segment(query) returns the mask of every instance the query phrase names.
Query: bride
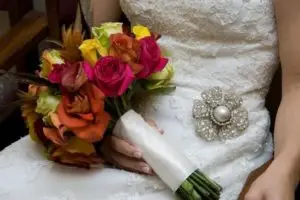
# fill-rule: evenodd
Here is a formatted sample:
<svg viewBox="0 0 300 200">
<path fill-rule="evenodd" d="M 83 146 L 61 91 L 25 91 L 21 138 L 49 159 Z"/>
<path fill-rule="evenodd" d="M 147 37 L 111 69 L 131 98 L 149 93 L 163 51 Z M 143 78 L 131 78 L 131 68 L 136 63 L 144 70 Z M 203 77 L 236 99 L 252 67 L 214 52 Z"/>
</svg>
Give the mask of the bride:
<svg viewBox="0 0 300 200">
<path fill-rule="evenodd" d="M 147 99 L 139 107 L 139 111 L 148 118 L 154 120 L 169 140 L 173 143 L 195 164 L 212 178 L 222 185 L 224 189 L 221 200 L 233 200 L 237 199 L 250 173 L 273 158 L 273 143 L 269 127 L 269 115 L 264 105 L 267 92 L 274 72 L 278 63 L 278 46 L 283 73 L 283 96 L 277 119 L 275 135 L 274 160 L 267 170 L 253 183 L 245 198 L 247 200 L 293 200 L 295 188 L 299 180 L 300 154 L 300 124 L 297 119 L 300 112 L 300 76 L 300 2 L 296 0 L 184 0 L 90 0 L 81 0 L 84 15 L 90 26 L 95 26 L 107 21 L 118 21 L 122 10 L 126 14 L 132 24 L 144 24 L 163 36 L 159 41 L 160 45 L 170 51 L 172 63 L 176 70 L 173 82 L 178 88 L 173 93 Z M 104 158 L 122 170 L 108 167 L 102 170 L 91 170 L 71 169 L 48 162 L 39 154 L 36 146 L 26 137 L 6 148 L 0 155 L 0 199 L 11 200 L 19 199 L 42 200 L 136 200 L 169 200 L 177 198 L 153 174 L 151 168 L 141 159 L 143 155 L 141 151 L 120 138 L 110 136 L 105 139 L 100 148 Z M 222 92 L 230 90 L 244 100 L 240 107 L 246 111 L 239 117 L 245 127 L 236 131 L 238 127 L 231 126 L 222 136 L 223 140 L 213 136 L 196 132 L 192 113 L 193 99 L 200 99 L 202 91 L 209 91 L 218 86 Z M 224 117 L 221 111 L 220 120 Z M 128 171 L 141 172 L 133 173 Z"/>
</svg>

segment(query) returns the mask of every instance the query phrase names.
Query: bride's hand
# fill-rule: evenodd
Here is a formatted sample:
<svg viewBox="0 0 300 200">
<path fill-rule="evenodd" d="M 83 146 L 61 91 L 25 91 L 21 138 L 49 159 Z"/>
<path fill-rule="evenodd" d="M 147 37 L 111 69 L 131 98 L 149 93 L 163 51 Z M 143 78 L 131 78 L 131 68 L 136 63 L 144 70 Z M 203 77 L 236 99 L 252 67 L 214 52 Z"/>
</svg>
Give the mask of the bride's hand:
<svg viewBox="0 0 300 200">
<path fill-rule="evenodd" d="M 153 172 L 150 166 L 142 159 L 143 155 L 142 151 L 136 147 L 132 145 L 123 139 L 112 135 L 105 138 L 101 146 L 100 150 L 104 156 L 106 160 L 107 160 L 112 164 L 119 168 L 131 171 L 147 174 L 153 174 Z M 155 122 L 151 120 L 147 120 L 147 121 L 151 126 L 155 128 L 161 133 L 163 133 L 163 131 L 157 126 Z"/>
<path fill-rule="evenodd" d="M 252 185 L 249 191 L 246 195 L 245 200 L 295 200 L 295 175 L 288 170 L 287 171 L 285 166 L 288 163 L 276 162 L 276 159 L 270 166 Z"/>
</svg>

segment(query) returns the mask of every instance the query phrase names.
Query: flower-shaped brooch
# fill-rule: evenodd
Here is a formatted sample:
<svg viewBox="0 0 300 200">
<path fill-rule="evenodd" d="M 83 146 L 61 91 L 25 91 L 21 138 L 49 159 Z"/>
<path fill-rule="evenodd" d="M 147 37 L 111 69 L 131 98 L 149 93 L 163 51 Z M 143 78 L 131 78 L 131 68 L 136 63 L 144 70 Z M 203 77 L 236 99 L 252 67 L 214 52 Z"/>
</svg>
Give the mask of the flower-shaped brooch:
<svg viewBox="0 0 300 200">
<path fill-rule="evenodd" d="M 193 117 L 197 120 L 196 127 L 196 131 L 200 136 L 209 141 L 216 140 L 226 140 L 234 138 L 240 136 L 243 132 L 248 126 L 248 114 L 247 110 L 242 107 L 242 98 L 234 93 L 230 91 L 222 91 L 219 87 L 215 87 L 205 91 L 201 94 L 202 100 L 195 100 L 193 107 Z"/>
</svg>

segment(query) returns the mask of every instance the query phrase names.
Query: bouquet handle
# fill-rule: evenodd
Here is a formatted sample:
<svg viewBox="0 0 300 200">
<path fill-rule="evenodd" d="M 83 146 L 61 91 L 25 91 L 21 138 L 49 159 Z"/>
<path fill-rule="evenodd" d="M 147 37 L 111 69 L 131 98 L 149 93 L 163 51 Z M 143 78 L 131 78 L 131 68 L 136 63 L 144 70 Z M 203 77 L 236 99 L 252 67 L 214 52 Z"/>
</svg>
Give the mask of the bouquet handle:
<svg viewBox="0 0 300 200">
<path fill-rule="evenodd" d="M 138 114 L 134 111 L 130 110 L 121 117 L 117 123 L 113 132 L 114 135 L 121 137 L 127 140 L 139 148 L 143 151 L 144 158 L 150 165 L 163 182 L 171 188 L 175 192 L 186 179 L 197 169 L 181 152 L 177 150 L 171 145 L 170 145 L 165 136 L 160 134 L 157 130 L 152 127 Z"/>
</svg>

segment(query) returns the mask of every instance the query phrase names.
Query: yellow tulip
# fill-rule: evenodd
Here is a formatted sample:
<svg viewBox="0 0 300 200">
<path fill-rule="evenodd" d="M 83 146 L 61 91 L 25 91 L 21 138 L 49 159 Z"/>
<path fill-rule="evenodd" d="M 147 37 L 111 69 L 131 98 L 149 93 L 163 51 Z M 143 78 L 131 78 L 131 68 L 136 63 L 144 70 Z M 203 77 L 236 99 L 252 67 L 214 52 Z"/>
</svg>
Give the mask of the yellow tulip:
<svg viewBox="0 0 300 200">
<path fill-rule="evenodd" d="M 90 40 L 85 40 L 79 48 L 81 50 L 83 58 L 89 62 L 90 64 L 94 66 L 98 60 L 99 58 L 99 56 L 107 56 L 108 54 L 108 53 L 107 49 L 103 47 L 97 39 L 88 39 Z"/>
<path fill-rule="evenodd" d="M 137 40 L 143 39 L 143 38 L 151 36 L 151 33 L 147 27 L 141 25 L 137 25 L 133 27 L 132 30 L 132 31 L 135 35 Z"/>
</svg>

